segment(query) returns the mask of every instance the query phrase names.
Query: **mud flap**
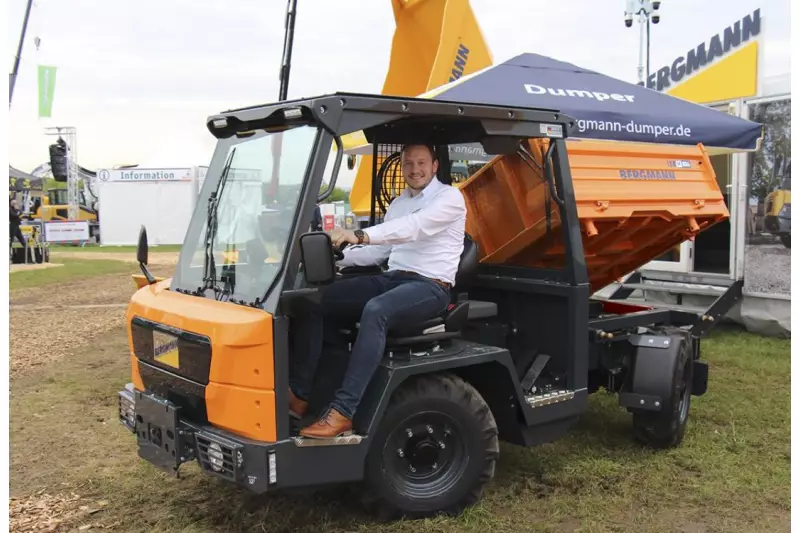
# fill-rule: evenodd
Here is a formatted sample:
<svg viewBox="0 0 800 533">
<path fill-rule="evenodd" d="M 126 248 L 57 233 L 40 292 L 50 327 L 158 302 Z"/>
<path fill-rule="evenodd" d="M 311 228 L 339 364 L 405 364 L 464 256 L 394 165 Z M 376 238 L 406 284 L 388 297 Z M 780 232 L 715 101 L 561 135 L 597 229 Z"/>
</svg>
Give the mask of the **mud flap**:
<svg viewBox="0 0 800 533">
<path fill-rule="evenodd" d="M 693 363 L 692 395 L 696 396 L 700 396 L 706 393 L 707 389 L 709 369 L 707 363 L 698 360 L 694 360 Z"/>
<path fill-rule="evenodd" d="M 682 343 L 687 341 L 684 336 L 676 335 L 632 335 L 628 340 L 636 349 L 633 361 L 630 385 L 619 394 L 619 404 L 632 412 L 641 411 L 660 411 L 665 402 L 671 397 L 675 367 L 678 361 Z"/>
</svg>

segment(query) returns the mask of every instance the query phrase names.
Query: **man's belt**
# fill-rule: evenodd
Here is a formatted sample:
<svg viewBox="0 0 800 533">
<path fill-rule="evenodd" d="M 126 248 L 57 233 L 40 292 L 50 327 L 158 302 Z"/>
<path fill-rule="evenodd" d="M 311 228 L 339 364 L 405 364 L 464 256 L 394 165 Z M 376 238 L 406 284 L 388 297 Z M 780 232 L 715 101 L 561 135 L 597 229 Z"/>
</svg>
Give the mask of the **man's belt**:
<svg viewBox="0 0 800 533">
<path fill-rule="evenodd" d="M 398 272 L 415 276 L 435 283 L 449 290 L 452 288 L 451 284 L 445 281 L 439 279 L 427 277 L 420 274 L 412 271 L 398 270 Z"/>
</svg>

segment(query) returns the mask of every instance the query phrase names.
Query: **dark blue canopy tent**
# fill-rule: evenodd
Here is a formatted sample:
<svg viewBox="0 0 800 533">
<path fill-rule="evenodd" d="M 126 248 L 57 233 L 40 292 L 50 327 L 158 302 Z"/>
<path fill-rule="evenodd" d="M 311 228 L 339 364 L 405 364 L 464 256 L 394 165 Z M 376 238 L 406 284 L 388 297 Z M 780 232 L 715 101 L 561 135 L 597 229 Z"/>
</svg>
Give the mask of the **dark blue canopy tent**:
<svg viewBox="0 0 800 533">
<path fill-rule="evenodd" d="M 575 118 L 577 122 L 569 137 L 602 140 L 690 145 L 701 143 L 711 151 L 745 151 L 757 149 L 762 132 L 762 125 L 697 104 L 540 55 L 525 53 L 500 64 L 492 66 L 421 95 L 423 97 L 451 101 L 553 109 Z"/>
</svg>

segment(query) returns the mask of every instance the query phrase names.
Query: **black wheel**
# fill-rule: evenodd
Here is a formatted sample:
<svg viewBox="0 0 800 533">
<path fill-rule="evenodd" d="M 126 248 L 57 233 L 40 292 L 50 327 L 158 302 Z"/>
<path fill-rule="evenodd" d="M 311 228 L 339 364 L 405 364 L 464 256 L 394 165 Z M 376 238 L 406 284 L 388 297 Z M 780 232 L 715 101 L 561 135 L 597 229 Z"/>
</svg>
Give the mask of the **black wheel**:
<svg viewBox="0 0 800 533">
<path fill-rule="evenodd" d="M 790 249 L 790 235 L 781 235 L 780 238 L 781 243 L 788 249 Z"/>
<path fill-rule="evenodd" d="M 375 434 L 366 462 L 366 478 L 368 486 L 365 502 L 386 520 L 399 517 L 420 518 L 440 513 L 456 515 L 479 500 L 485 485 L 492 479 L 499 450 L 497 425 L 490 409 L 476 389 L 458 377 L 446 374 L 416 377 L 404 384 L 395 392 Z"/>
<path fill-rule="evenodd" d="M 635 437 L 641 442 L 653 448 L 660 449 L 674 447 L 680 444 L 684 438 L 691 401 L 692 380 L 693 372 L 693 339 L 682 330 L 677 330 L 684 338 L 681 342 L 680 350 L 673 369 L 672 384 L 672 393 L 660 412 L 653 412 L 633 413 L 633 425 Z M 660 334 L 675 334 L 676 330 L 658 332 Z"/>
</svg>

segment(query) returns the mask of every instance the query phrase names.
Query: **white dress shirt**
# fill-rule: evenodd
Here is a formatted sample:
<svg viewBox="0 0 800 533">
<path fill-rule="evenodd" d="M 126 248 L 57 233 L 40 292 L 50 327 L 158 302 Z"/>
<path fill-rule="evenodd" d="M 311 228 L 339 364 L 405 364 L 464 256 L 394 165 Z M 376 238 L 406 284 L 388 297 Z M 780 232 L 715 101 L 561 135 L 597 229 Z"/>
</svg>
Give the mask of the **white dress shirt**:
<svg viewBox="0 0 800 533">
<path fill-rule="evenodd" d="M 384 222 L 364 230 L 369 238 L 369 244 L 349 247 L 344 250 L 344 258 L 338 262 L 343 267 L 381 264 L 388 256 L 388 270 L 412 271 L 426 277 L 440 280 L 455 285 L 455 277 L 463 247 L 467 211 L 464 197 L 457 188 L 443 184 L 435 176 L 427 187 L 418 194 L 412 197 L 408 188 L 392 202 L 387 210 Z"/>
</svg>

